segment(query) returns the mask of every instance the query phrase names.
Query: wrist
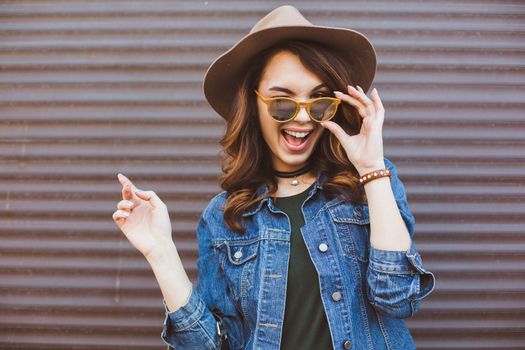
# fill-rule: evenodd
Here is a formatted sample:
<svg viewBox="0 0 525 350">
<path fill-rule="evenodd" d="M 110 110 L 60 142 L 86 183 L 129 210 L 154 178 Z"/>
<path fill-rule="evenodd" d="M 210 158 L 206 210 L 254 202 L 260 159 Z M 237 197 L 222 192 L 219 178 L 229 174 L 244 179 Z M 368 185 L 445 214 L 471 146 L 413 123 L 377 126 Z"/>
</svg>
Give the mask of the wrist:
<svg viewBox="0 0 525 350">
<path fill-rule="evenodd" d="M 384 160 L 383 162 L 378 162 L 371 165 L 367 165 L 366 167 L 360 167 L 356 168 L 356 169 L 361 177 L 362 176 L 368 173 L 372 172 L 376 170 L 385 169 L 386 167 Z"/>
<path fill-rule="evenodd" d="M 386 168 L 382 168 L 367 172 L 366 172 L 362 175 L 360 175 L 359 180 L 360 184 L 365 185 L 371 182 L 379 181 L 380 180 L 386 177 L 390 180 L 391 180 L 392 175 L 390 169 Z"/>
<path fill-rule="evenodd" d="M 161 263 L 167 260 L 170 260 L 178 256 L 178 253 L 174 242 L 171 240 L 165 243 L 153 248 L 146 254 L 143 255 L 149 263 L 152 264 Z"/>
<path fill-rule="evenodd" d="M 364 187 L 365 191 L 369 191 L 374 188 L 378 188 L 384 186 L 385 184 L 390 185 L 391 183 L 391 181 L 389 177 L 379 177 L 377 178 L 376 178 L 363 184 L 363 189 Z"/>
</svg>

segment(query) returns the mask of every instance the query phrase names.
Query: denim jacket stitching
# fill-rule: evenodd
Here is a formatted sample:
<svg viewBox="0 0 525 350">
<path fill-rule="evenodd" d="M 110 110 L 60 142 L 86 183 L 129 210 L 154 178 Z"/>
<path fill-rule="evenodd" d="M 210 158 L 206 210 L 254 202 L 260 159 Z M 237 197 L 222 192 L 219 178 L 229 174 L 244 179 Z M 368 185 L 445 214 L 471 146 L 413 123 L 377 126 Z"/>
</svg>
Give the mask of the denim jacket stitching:
<svg viewBox="0 0 525 350">
<path fill-rule="evenodd" d="M 366 310 L 366 302 L 368 302 L 368 299 L 364 293 L 360 293 L 359 297 L 361 300 L 360 308 L 363 318 L 365 326 L 365 330 L 369 346 L 372 345 L 372 349 L 373 347 L 372 336 L 370 332 L 370 327 Z M 356 270 L 359 277 L 356 283 L 359 283 L 359 289 L 361 292 L 364 288 L 366 291 L 366 279 L 363 279 L 361 269 L 358 262 L 354 260 L 353 263 L 354 267 Z M 355 254 L 358 255 L 358 253 Z"/>
<path fill-rule="evenodd" d="M 376 310 L 374 310 L 375 313 L 378 320 L 379 325 L 384 339 L 387 346 L 387 350 L 393 350 L 389 336 L 387 331 L 386 331 L 383 319 L 383 316 Z"/>
</svg>

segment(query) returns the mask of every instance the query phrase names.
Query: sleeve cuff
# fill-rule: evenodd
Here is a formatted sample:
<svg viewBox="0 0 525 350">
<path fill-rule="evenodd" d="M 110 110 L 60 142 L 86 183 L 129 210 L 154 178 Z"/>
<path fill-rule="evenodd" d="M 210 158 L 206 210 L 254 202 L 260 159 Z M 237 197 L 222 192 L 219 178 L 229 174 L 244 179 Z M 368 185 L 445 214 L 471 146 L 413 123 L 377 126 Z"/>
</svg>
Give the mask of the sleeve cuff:
<svg viewBox="0 0 525 350">
<path fill-rule="evenodd" d="M 420 253 L 416 249 L 413 243 L 407 251 L 393 251 L 377 249 L 370 245 L 370 252 L 369 267 L 379 273 L 396 274 L 421 275 L 421 283 L 419 297 L 422 298 L 432 292 L 435 287 L 435 275 L 424 267 Z"/>
<path fill-rule="evenodd" d="M 186 304 L 178 309 L 174 311 L 169 311 L 166 304 L 165 300 L 163 298 L 163 304 L 165 309 L 165 313 L 166 321 L 169 321 L 171 326 L 175 332 L 184 330 L 190 327 L 198 321 L 202 316 L 206 307 L 205 303 L 199 295 L 196 289 L 192 283 L 191 293 L 188 300 Z"/>
<path fill-rule="evenodd" d="M 412 274 L 420 272 L 425 273 L 429 272 L 423 267 L 422 259 L 420 255 L 412 243 L 410 247 L 407 251 L 394 251 L 377 249 L 370 245 L 370 265 L 375 270 L 386 273 L 393 273 Z"/>
</svg>

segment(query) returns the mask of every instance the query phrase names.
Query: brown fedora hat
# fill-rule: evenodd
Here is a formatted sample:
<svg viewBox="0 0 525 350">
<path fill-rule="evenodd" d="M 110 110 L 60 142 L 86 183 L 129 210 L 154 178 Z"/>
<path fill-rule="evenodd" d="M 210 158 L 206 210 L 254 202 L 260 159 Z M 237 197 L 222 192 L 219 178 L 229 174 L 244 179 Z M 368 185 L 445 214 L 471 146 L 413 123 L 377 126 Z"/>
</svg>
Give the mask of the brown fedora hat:
<svg viewBox="0 0 525 350">
<path fill-rule="evenodd" d="M 249 67 L 251 61 L 263 50 L 283 40 L 290 39 L 308 40 L 320 43 L 330 48 L 344 59 L 349 61 L 354 71 L 355 83 L 363 88 L 365 92 L 369 89 L 375 76 L 376 66 L 376 55 L 373 46 L 364 34 L 351 29 L 313 25 L 294 6 L 286 5 L 274 9 L 255 24 L 248 34 L 243 37 L 232 47 L 220 56 L 210 65 L 205 74 L 203 82 L 204 95 L 214 110 L 225 119 L 228 120 L 230 107 L 235 95 L 238 83 Z"/>
</svg>

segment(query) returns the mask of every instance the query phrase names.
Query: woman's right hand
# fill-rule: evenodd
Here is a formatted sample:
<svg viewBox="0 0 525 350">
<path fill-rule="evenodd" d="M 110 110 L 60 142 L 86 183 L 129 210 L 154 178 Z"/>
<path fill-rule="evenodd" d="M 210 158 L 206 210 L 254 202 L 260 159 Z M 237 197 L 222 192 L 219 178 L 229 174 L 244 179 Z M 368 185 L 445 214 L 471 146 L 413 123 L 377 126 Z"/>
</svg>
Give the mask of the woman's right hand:
<svg viewBox="0 0 525 350">
<path fill-rule="evenodd" d="M 117 175 L 122 187 L 122 195 L 123 199 L 117 203 L 117 210 L 113 213 L 112 217 L 114 221 L 134 247 L 140 251 L 146 258 L 157 250 L 164 248 L 169 244 L 173 244 L 171 233 L 171 223 L 166 205 L 160 199 L 154 191 L 141 191 L 126 177 L 120 173 Z"/>
</svg>

